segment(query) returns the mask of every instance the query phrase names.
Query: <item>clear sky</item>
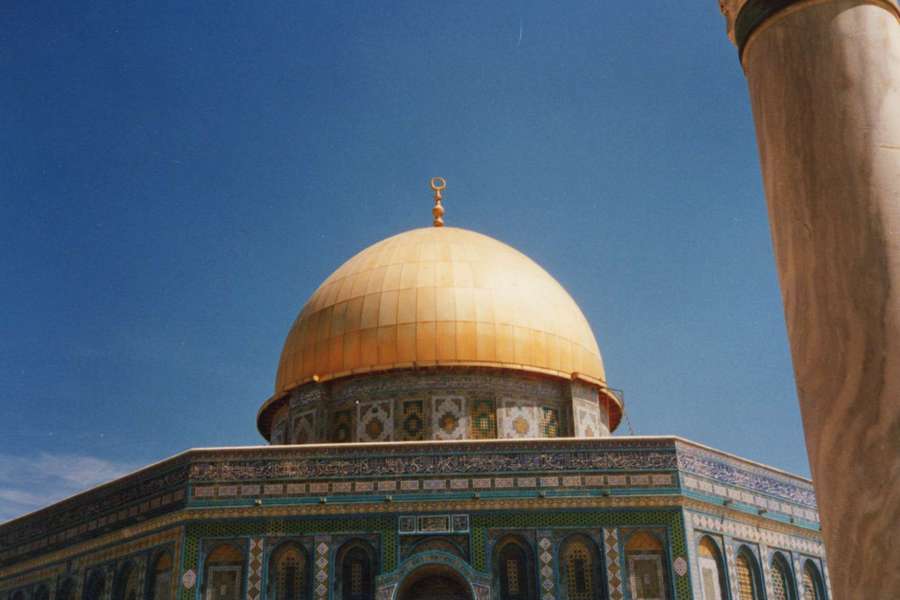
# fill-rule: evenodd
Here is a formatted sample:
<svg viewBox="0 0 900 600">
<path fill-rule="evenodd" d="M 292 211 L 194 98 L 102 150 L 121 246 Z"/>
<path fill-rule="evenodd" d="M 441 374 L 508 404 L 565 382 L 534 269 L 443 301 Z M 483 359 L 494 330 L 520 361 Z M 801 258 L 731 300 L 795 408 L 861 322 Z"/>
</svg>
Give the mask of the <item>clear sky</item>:
<svg viewBox="0 0 900 600">
<path fill-rule="evenodd" d="M 189 447 L 258 444 L 255 411 L 271 393 L 281 345 L 296 314 L 318 284 L 351 255 L 381 238 L 430 223 L 429 177 L 445 176 L 447 224 L 484 232 L 525 252 L 555 276 L 579 303 L 595 330 L 612 386 L 623 389 L 635 434 L 676 434 L 804 475 L 808 468 L 769 233 L 746 83 L 715 2 L 254 2 L 117 2 L 17 2 L 0 8 L 0 337 L 0 520 Z"/>
</svg>

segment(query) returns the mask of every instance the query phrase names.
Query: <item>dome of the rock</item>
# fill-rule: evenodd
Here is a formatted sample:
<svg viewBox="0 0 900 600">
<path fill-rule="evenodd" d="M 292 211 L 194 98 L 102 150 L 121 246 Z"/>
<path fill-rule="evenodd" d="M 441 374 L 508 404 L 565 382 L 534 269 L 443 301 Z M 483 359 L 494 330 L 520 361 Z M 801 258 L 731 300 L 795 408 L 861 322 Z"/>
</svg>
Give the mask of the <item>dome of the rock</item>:
<svg viewBox="0 0 900 600">
<path fill-rule="evenodd" d="M 305 304 L 289 332 L 279 361 L 274 394 L 260 410 L 260 425 L 278 400 L 309 382 L 323 382 L 360 374 L 423 367 L 484 367 L 534 373 L 561 379 L 575 379 L 605 391 L 606 381 L 601 354 L 588 321 L 574 300 L 550 274 L 521 252 L 490 237 L 464 229 L 448 227 L 427 227 L 404 232 L 373 244 L 347 261 L 322 283 Z M 617 424 L 620 411 L 617 405 L 612 420 Z"/>
</svg>

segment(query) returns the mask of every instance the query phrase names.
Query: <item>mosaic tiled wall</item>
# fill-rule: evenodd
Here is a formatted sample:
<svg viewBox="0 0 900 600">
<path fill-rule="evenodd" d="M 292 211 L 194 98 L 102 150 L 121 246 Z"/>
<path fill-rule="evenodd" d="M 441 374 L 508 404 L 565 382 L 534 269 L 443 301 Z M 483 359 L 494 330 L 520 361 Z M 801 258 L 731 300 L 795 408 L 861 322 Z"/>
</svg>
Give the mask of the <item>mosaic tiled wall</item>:
<svg viewBox="0 0 900 600">
<path fill-rule="evenodd" d="M 811 558 L 827 580 L 827 572 L 824 568 L 824 547 L 819 536 L 805 536 L 791 535 L 749 523 L 737 521 L 719 516 L 685 510 L 685 525 L 688 537 L 692 542 L 690 551 L 695 560 L 690 561 L 694 586 L 695 598 L 702 598 L 696 558 L 700 541 L 704 536 L 708 536 L 724 548 L 723 555 L 732 597 L 739 596 L 736 559 L 742 548 L 753 558 L 753 568 L 759 571 L 764 589 L 772 598 L 772 562 L 776 553 L 780 554 L 792 568 L 791 579 L 795 587 L 794 592 L 797 598 L 801 598 L 802 590 L 797 584 L 800 562 Z"/>
<path fill-rule="evenodd" d="M 33 592 L 40 586 L 45 586 L 49 593 L 49 600 L 55 598 L 58 587 L 68 580 L 76 585 L 74 598 L 81 598 L 84 584 L 90 573 L 99 571 L 103 573 L 105 580 L 101 600 L 109 600 L 116 581 L 116 576 L 126 564 L 130 564 L 136 571 L 138 579 L 137 589 L 142 589 L 147 576 L 147 570 L 152 567 L 154 558 L 164 551 L 169 553 L 176 565 L 180 557 L 182 529 L 178 527 L 146 536 L 112 545 L 104 545 L 93 549 L 90 544 L 78 551 L 55 553 L 42 560 L 35 560 L 32 568 L 19 575 L 0 577 L 0 598 L 6 593 L 17 590 L 23 591 L 26 598 L 31 598 Z M 176 589 L 173 576 L 172 589 L 173 596 Z"/>
<path fill-rule="evenodd" d="M 575 436 L 589 438 L 609 436 L 609 416 L 599 403 L 597 390 L 575 380 L 572 384 L 572 403 L 573 427 Z"/>
<path fill-rule="evenodd" d="M 818 527 L 798 517 L 793 525 L 784 512 L 816 517 L 810 484 L 803 480 L 673 438 L 607 438 L 591 440 L 536 439 L 406 445 L 307 447 L 302 446 L 193 450 L 29 516 L 0 527 L 0 569 L 113 532 L 139 525 L 159 515 L 171 514 L 185 506 L 281 501 L 306 496 L 327 496 L 337 502 L 352 501 L 353 496 L 432 494 L 442 491 L 488 496 L 516 489 L 525 495 L 595 493 L 642 489 L 681 494 L 696 501 L 809 530 L 810 540 L 819 540 Z M 395 424 L 405 420 L 407 429 L 415 430 L 416 422 L 430 419 L 428 404 L 405 399 L 403 411 L 394 415 Z M 491 403 L 480 400 L 486 407 L 468 418 L 488 430 L 496 425 L 489 419 Z M 462 403 L 450 402 L 447 428 L 458 426 Z M 355 408 L 346 414 L 345 435 L 352 437 Z M 699 490 L 695 483 L 707 483 L 711 491 Z M 778 541 L 760 540 L 768 546 L 779 547 Z M 806 552 L 816 557 L 822 553 L 812 548 Z M 442 402 L 453 400 L 453 395 L 444 395 Z"/>
<path fill-rule="evenodd" d="M 503 438 L 507 439 L 566 436 L 597 437 L 608 435 L 608 415 L 599 402 L 597 389 L 583 383 L 521 373 L 481 369 L 457 369 L 448 370 L 423 370 L 382 374 L 372 374 L 321 384 L 312 383 L 294 391 L 289 399 L 290 419 L 279 409 L 273 418 L 272 433 L 282 443 L 332 442 L 359 442 L 426 439 L 447 440 Z M 578 407 L 578 420 L 573 426 L 574 402 Z"/>
</svg>

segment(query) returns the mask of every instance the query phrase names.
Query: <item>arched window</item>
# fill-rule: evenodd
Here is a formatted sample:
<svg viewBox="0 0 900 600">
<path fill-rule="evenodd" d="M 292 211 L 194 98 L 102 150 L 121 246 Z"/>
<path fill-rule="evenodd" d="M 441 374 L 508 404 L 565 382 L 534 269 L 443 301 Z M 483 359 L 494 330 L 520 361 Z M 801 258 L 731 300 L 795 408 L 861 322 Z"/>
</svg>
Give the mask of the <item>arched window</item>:
<svg viewBox="0 0 900 600">
<path fill-rule="evenodd" d="M 567 600 L 599 600 L 605 597 L 605 590 L 597 547 L 591 539 L 583 535 L 575 535 L 567 539 L 564 543 L 560 554 L 561 560 L 560 568 L 562 584 L 566 593 Z"/>
<path fill-rule="evenodd" d="M 735 562 L 738 590 L 738 600 L 760 600 L 762 597 L 759 573 L 755 559 L 750 551 L 745 547 L 739 550 Z"/>
<path fill-rule="evenodd" d="M 803 594 L 804 600 L 824 600 L 825 596 L 824 587 L 821 576 L 817 567 L 811 560 L 807 560 L 804 566 L 802 577 Z"/>
<path fill-rule="evenodd" d="M 83 596 L 83 600 L 102 600 L 106 584 L 106 579 L 101 569 L 94 569 L 88 576 L 85 585 Z"/>
<path fill-rule="evenodd" d="M 726 592 L 727 588 L 723 563 L 719 547 L 709 536 L 703 536 L 698 545 L 698 561 L 700 573 L 703 600 L 727 600 Z"/>
<path fill-rule="evenodd" d="M 133 563 L 127 562 L 120 570 L 115 579 L 114 588 L 113 600 L 139 600 L 138 579 L 138 572 Z"/>
<path fill-rule="evenodd" d="M 647 531 L 639 531 L 632 534 L 626 542 L 625 549 L 632 600 L 667 600 L 668 596 L 666 589 L 666 577 L 663 565 L 665 555 L 663 545 L 657 536 Z"/>
<path fill-rule="evenodd" d="M 773 557 L 771 565 L 770 578 L 771 578 L 772 596 L 771 600 L 795 600 L 795 595 L 793 581 L 788 563 L 780 553 L 776 553 Z"/>
<path fill-rule="evenodd" d="M 56 600 L 75 600 L 75 581 L 70 578 L 64 580 L 60 585 L 57 592 Z"/>
<path fill-rule="evenodd" d="M 151 570 L 150 600 L 170 600 L 172 587 L 172 555 L 168 552 L 162 552 L 156 557 Z"/>
<path fill-rule="evenodd" d="M 25 595 L 24 591 L 20 590 L 17 591 L 10 595 L 10 600 L 25 600 Z"/>
<path fill-rule="evenodd" d="M 370 600 L 374 599 L 375 558 L 374 551 L 369 544 L 361 540 L 346 542 L 339 552 L 338 561 L 341 571 L 341 577 L 337 584 L 340 591 L 339 597 L 343 600 Z"/>
<path fill-rule="evenodd" d="M 40 585 L 34 592 L 33 596 L 33 600 L 49 600 L 49 588 L 45 585 Z"/>
<path fill-rule="evenodd" d="M 204 576 L 206 600 L 239 600 L 242 592 L 242 572 L 244 561 L 243 552 L 232 544 L 221 544 L 213 549 L 207 557 L 205 564 L 205 578 Z"/>
<path fill-rule="evenodd" d="M 277 548 L 270 560 L 269 576 L 271 600 L 305 600 L 308 596 L 307 560 L 305 551 L 298 545 L 294 543 L 286 543 Z"/>
<path fill-rule="evenodd" d="M 534 597 L 535 583 L 533 579 L 533 560 L 530 546 L 522 539 L 515 537 L 511 537 L 500 540 L 495 551 L 495 563 L 500 585 L 500 600 L 530 600 Z"/>
</svg>

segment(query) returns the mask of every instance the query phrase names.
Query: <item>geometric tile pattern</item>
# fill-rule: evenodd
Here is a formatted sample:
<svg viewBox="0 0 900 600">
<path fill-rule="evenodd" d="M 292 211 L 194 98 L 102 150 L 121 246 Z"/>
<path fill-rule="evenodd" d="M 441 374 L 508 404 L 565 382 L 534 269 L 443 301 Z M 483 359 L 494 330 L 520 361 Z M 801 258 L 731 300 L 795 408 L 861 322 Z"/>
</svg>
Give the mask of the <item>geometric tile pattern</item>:
<svg viewBox="0 0 900 600">
<path fill-rule="evenodd" d="M 424 404 L 423 400 L 408 400 L 402 402 L 402 413 L 400 417 L 400 430 L 397 439 L 407 441 L 424 440 L 425 425 Z"/>
<path fill-rule="evenodd" d="M 825 553 L 822 541 L 809 537 L 799 537 L 749 524 L 700 513 L 689 511 L 685 514 L 695 529 L 719 533 L 749 541 L 766 544 L 771 547 L 777 547 L 815 556 L 821 556 Z"/>
<path fill-rule="evenodd" d="M 499 437 L 505 439 L 528 438 L 534 438 L 540 435 L 537 415 L 538 407 L 534 405 L 532 401 L 505 398 L 500 401 L 499 420 Z"/>
<path fill-rule="evenodd" d="M 725 542 L 726 563 L 730 581 L 731 593 L 732 598 L 740 598 L 740 593 L 737 569 L 735 559 L 734 544 L 732 539 L 726 537 Z"/>
<path fill-rule="evenodd" d="M 617 529 L 613 528 L 604 528 L 603 533 L 604 551 L 610 600 L 623 600 L 624 596 L 622 589 L 622 576 L 620 559 L 621 555 Z"/>
<path fill-rule="evenodd" d="M 491 439 L 496 437 L 496 414 L 493 400 L 487 399 L 481 399 L 473 401 L 472 414 L 472 428 L 471 439 Z"/>
<path fill-rule="evenodd" d="M 389 401 L 374 401 L 357 404 L 357 441 L 365 442 L 390 441 L 393 437 L 393 403 Z"/>
<path fill-rule="evenodd" d="M 314 597 L 318 600 L 327 600 L 329 594 L 328 583 L 329 561 L 329 550 L 330 536 L 316 536 L 314 541 L 315 545 L 315 562 L 314 564 L 315 572 L 313 584 L 314 586 Z"/>
<path fill-rule="evenodd" d="M 317 441 L 315 432 L 316 410 L 310 410 L 299 414 L 294 418 L 292 430 L 292 443 L 299 444 L 313 443 Z"/>
<path fill-rule="evenodd" d="M 560 435 L 560 426 L 559 411 L 555 408 L 543 406 L 541 407 L 542 425 L 542 433 L 543 437 L 556 437 Z"/>
<path fill-rule="evenodd" d="M 263 540 L 260 538 L 251 538 L 249 544 L 250 549 L 249 558 L 249 568 L 247 586 L 247 600 L 258 600 L 260 596 L 262 579 L 262 571 L 263 563 L 262 559 L 263 553 Z"/>
<path fill-rule="evenodd" d="M 581 398 L 573 398 L 573 406 L 575 437 L 584 438 L 592 438 L 599 437 L 605 434 L 601 425 L 600 409 L 599 402 Z"/>
<path fill-rule="evenodd" d="M 553 556 L 554 552 L 552 543 L 549 532 L 539 532 L 538 549 L 541 600 L 555 600 L 555 583 L 553 561 Z"/>
<path fill-rule="evenodd" d="M 795 579 L 798 583 L 798 592 L 797 596 L 798 600 L 806 600 L 804 586 L 799 584 L 802 580 L 802 575 L 801 564 L 799 556 L 795 555 L 794 558 L 794 567 Z"/>
<path fill-rule="evenodd" d="M 765 557 L 769 557 L 768 548 L 764 545 L 760 545 L 760 554 L 763 558 L 762 562 L 762 569 L 764 585 L 767 598 L 774 598 L 770 569 L 770 561 Z"/>
<path fill-rule="evenodd" d="M 331 440 L 340 443 L 352 442 L 352 412 L 349 410 L 343 410 L 341 411 L 336 411 L 333 416 L 333 430 Z"/>
<path fill-rule="evenodd" d="M 433 403 L 432 416 L 432 430 L 434 439 L 447 440 L 465 439 L 467 430 L 466 399 L 460 396 L 436 396 L 432 398 Z"/>
</svg>

